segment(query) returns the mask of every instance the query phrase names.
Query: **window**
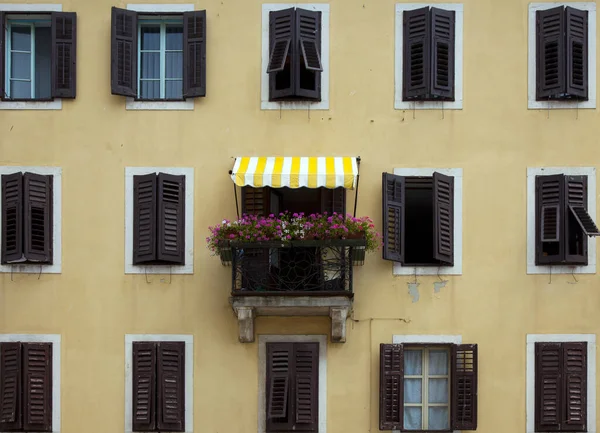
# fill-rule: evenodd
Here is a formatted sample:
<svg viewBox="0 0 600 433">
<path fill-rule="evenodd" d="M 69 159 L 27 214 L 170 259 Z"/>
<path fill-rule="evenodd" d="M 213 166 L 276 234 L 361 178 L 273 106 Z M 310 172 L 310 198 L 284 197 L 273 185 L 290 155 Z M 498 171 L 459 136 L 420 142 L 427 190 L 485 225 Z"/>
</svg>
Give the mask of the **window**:
<svg viewBox="0 0 600 433">
<path fill-rule="evenodd" d="M 436 344 L 380 344 L 380 430 L 425 431 L 476 430 L 477 424 L 477 345 L 454 344 L 450 345 Z"/>
<path fill-rule="evenodd" d="M 279 188 L 264 187 L 260 188 L 255 188 L 247 186 L 242 188 L 242 214 L 267 216 L 271 214 L 277 215 L 281 212 L 287 211 L 293 214 L 302 212 L 306 215 L 313 213 L 322 213 L 327 212 L 331 214 L 335 212 L 339 214 L 345 215 L 346 205 L 346 189 L 342 187 L 331 189 L 322 187 L 316 188 L 308 188 L 304 187 L 292 189 L 287 187 Z"/>
</svg>

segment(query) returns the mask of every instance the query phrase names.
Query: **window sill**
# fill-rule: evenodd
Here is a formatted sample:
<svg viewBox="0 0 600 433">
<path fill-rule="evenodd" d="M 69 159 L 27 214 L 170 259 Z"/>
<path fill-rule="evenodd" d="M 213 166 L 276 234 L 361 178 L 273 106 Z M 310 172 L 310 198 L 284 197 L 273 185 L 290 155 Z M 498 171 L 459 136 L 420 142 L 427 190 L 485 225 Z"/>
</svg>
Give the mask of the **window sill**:
<svg viewBox="0 0 600 433">
<path fill-rule="evenodd" d="M 158 274 L 166 275 L 177 274 L 193 274 L 193 264 L 179 265 L 135 265 L 128 263 L 126 265 L 125 274 L 151 274 L 155 275 Z"/>
<path fill-rule="evenodd" d="M 397 110 L 463 110 L 463 103 L 462 99 L 453 101 L 406 101 L 396 99 L 394 107 Z"/>
<path fill-rule="evenodd" d="M 262 100 L 261 103 L 261 110 L 319 110 L 329 110 L 329 101 L 327 100 L 317 102 L 305 101 L 276 101 Z"/>
<path fill-rule="evenodd" d="M 457 265 L 453 266 L 404 266 L 398 263 L 393 263 L 393 275 L 420 275 L 418 276 L 427 275 L 462 275 L 462 267 Z"/>
<path fill-rule="evenodd" d="M 586 101 L 563 101 L 559 100 L 551 101 L 539 101 L 530 98 L 528 102 L 528 109 L 535 110 L 542 110 L 569 109 L 596 109 L 596 99 L 590 99 Z"/>
<path fill-rule="evenodd" d="M 56 99 L 54 100 L 45 101 L 23 100 L 12 100 L 0 101 L 0 110 L 62 110 L 62 99 Z"/>
<path fill-rule="evenodd" d="M 162 110 L 166 111 L 171 110 L 190 111 L 194 110 L 194 99 L 192 98 L 181 101 L 150 101 L 136 100 L 133 98 L 128 97 L 126 100 L 126 110 Z"/>
<path fill-rule="evenodd" d="M 61 263 L 55 263 L 51 265 L 47 264 L 20 264 L 16 263 L 14 264 L 4 264 L 0 265 L 0 273 L 7 273 L 14 274 L 18 273 L 25 274 L 61 274 Z"/>
</svg>

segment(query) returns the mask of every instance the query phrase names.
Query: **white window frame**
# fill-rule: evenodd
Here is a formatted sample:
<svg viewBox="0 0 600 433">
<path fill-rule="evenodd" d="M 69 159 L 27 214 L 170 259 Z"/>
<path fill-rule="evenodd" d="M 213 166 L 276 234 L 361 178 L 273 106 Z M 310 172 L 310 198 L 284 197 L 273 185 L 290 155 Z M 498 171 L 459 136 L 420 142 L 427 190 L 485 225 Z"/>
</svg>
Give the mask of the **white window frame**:
<svg viewBox="0 0 600 433">
<path fill-rule="evenodd" d="M 183 111 L 190 110 L 194 110 L 194 98 L 188 98 L 181 101 L 144 101 L 137 100 L 131 97 L 126 97 L 126 110 L 178 110 Z M 150 13 L 158 13 L 162 12 L 169 13 L 181 13 L 194 11 L 194 4 L 127 4 L 127 10 L 135 11 L 141 13 L 147 12 Z M 139 45 L 135 54 L 139 56 Z M 138 68 L 137 77 L 139 77 L 139 63 Z"/>
<path fill-rule="evenodd" d="M 0 334 L 0 343 L 9 342 L 36 343 L 52 343 L 52 433 L 60 433 L 61 429 L 61 342 L 61 334 Z"/>
<path fill-rule="evenodd" d="M 393 174 L 401 176 L 433 176 L 434 171 L 454 178 L 454 266 L 404 266 L 396 262 L 393 263 L 393 275 L 462 275 L 462 240 L 463 226 L 462 219 L 463 197 L 463 168 L 394 168 Z"/>
<path fill-rule="evenodd" d="M 588 265 L 584 266 L 578 265 L 535 265 L 535 235 L 536 213 L 535 209 L 536 197 L 535 178 L 539 175 L 548 175 L 563 174 L 569 176 L 575 176 L 582 175 L 587 176 L 588 182 L 588 213 L 593 220 L 596 221 L 596 169 L 593 167 L 538 167 L 534 168 L 528 167 L 527 170 L 527 274 L 569 274 L 573 273 L 582 274 L 596 274 L 596 240 L 593 238 L 588 238 Z"/>
<path fill-rule="evenodd" d="M 261 84 L 261 110 L 329 110 L 330 54 L 329 56 L 330 44 L 329 28 L 330 16 L 330 8 L 329 4 L 310 4 L 295 3 L 291 4 L 262 4 L 262 41 Z M 321 61 L 323 69 L 321 73 L 321 101 L 309 102 L 311 101 L 269 101 L 269 75 L 267 71 L 269 60 L 269 12 L 281 10 L 290 8 L 300 8 L 313 11 L 318 11 L 322 12 L 321 21 Z"/>
<path fill-rule="evenodd" d="M 54 100 L 48 101 L 0 101 L 0 110 L 62 110 L 62 100 L 59 98 L 54 98 Z M 0 4 L 0 12 L 62 12 L 62 4 Z M 5 38 L 8 42 L 8 27 L 5 30 Z M 10 62 L 5 62 L 5 69 L 9 63 Z M 6 49 L 2 54 L 6 57 Z"/>
<path fill-rule="evenodd" d="M 280 343 L 285 342 L 294 343 L 315 342 L 319 343 L 319 379 L 318 400 L 319 404 L 318 413 L 318 428 L 317 433 L 326 433 L 327 429 L 327 335 L 259 335 L 258 344 L 258 350 L 259 354 L 258 359 L 259 370 L 258 399 L 258 433 L 266 433 L 266 378 L 267 358 L 266 343 Z"/>
<path fill-rule="evenodd" d="M 194 268 L 194 226 L 193 222 L 194 212 L 194 168 L 169 167 L 125 167 L 125 274 L 193 274 Z M 185 175 L 185 265 L 133 265 L 133 176 L 159 172 L 175 175 Z"/>
<path fill-rule="evenodd" d="M 185 433 L 193 433 L 194 429 L 194 406 L 193 402 L 194 392 L 194 378 L 193 374 L 194 360 L 194 350 L 193 335 L 157 334 L 125 334 L 125 425 L 124 429 L 125 433 L 134 433 L 132 420 L 133 414 L 133 342 L 143 341 L 144 342 L 176 342 L 183 341 L 185 345 L 185 371 L 184 378 L 185 396 L 184 409 Z"/>
<path fill-rule="evenodd" d="M 42 175 L 53 175 L 53 201 L 52 205 L 53 209 L 52 246 L 53 249 L 52 254 L 53 264 L 0 264 L 0 273 L 27 273 L 34 274 L 38 273 L 47 274 L 60 274 L 62 270 L 61 214 L 62 203 L 62 168 L 58 167 L 7 166 L 0 166 L 0 176 L 20 172 L 29 172 Z M 0 230 L 0 243 L 2 239 L 2 230 Z M 0 194 L 0 209 L 2 204 L 2 198 Z M 0 224 L 4 224 L 1 220 Z"/>
<path fill-rule="evenodd" d="M 587 433 L 596 433 L 596 334 L 527 334 L 526 347 L 526 433 L 535 433 L 535 343 L 542 342 L 587 342 L 587 372 L 588 376 L 587 387 Z"/>
<path fill-rule="evenodd" d="M 591 109 L 596 108 L 596 4 L 593 2 L 558 2 L 554 3 L 529 3 L 528 24 L 528 109 Z M 562 5 L 588 11 L 588 96 L 590 98 L 586 101 L 536 101 L 536 12 L 539 10 L 545 10 L 557 7 Z"/>
<path fill-rule="evenodd" d="M 397 3 L 395 10 L 395 93 L 394 109 L 398 110 L 438 110 L 442 109 L 447 110 L 459 110 L 463 109 L 463 22 L 464 8 L 462 3 Z M 426 7 L 434 7 L 455 12 L 455 69 L 454 73 L 455 87 L 454 93 L 455 97 L 455 101 L 403 101 L 403 12 L 422 8 Z"/>
</svg>

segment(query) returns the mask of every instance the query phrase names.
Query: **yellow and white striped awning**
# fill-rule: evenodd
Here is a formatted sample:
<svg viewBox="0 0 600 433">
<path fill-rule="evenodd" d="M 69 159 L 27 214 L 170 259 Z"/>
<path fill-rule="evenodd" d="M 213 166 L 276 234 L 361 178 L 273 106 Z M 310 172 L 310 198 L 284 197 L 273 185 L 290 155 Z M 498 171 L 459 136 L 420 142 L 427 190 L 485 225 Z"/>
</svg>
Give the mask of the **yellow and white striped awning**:
<svg viewBox="0 0 600 433">
<path fill-rule="evenodd" d="M 257 187 L 270 186 L 274 188 L 286 187 L 295 188 L 305 187 L 312 188 L 324 187 L 329 188 L 343 187 L 347 189 L 353 189 L 356 185 L 358 173 L 357 157 L 236 157 L 231 176 L 236 185 Z"/>
</svg>

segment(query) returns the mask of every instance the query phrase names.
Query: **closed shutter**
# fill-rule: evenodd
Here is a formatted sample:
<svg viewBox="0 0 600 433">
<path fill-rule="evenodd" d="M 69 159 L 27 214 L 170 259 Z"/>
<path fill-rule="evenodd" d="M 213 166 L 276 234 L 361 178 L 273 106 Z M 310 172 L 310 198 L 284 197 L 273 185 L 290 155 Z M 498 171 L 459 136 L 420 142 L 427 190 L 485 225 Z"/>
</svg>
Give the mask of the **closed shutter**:
<svg viewBox="0 0 600 433">
<path fill-rule="evenodd" d="M 157 356 L 156 343 L 150 342 L 133 342 L 132 346 L 133 362 L 132 389 L 132 418 L 133 431 L 150 431 L 155 429 L 156 425 L 156 370 Z"/>
<path fill-rule="evenodd" d="M 404 261 L 404 252 L 405 248 L 404 243 L 405 203 L 405 182 L 404 177 L 387 173 L 383 173 L 382 178 L 382 200 L 383 208 L 382 212 L 383 220 L 383 259 L 399 262 Z"/>
<path fill-rule="evenodd" d="M 137 12 L 112 7 L 111 32 L 111 93 L 117 95 L 137 97 Z"/>
<path fill-rule="evenodd" d="M 452 426 L 454 430 L 477 430 L 477 399 L 478 389 L 477 385 L 478 365 L 478 358 L 477 345 L 453 345 L 452 368 L 452 400 L 451 404 L 452 408 Z"/>
<path fill-rule="evenodd" d="M 133 264 L 141 264 L 154 261 L 157 257 L 157 192 L 157 177 L 155 173 L 145 175 L 133 176 Z"/>
<path fill-rule="evenodd" d="M 75 98 L 76 94 L 76 24 L 77 18 L 76 13 L 66 12 L 52 12 L 52 19 L 52 97 L 59 98 Z"/>
<path fill-rule="evenodd" d="M 579 431 L 583 432 L 587 431 L 587 342 L 574 342 L 572 343 L 562 343 L 563 355 L 564 390 L 565 394 L 564 409 L 564 416 L 561 429 L 564 431 Z"/>
<path fill-rule="evenodd" d="M 588 240 L 586 234 L 587 230 L 594 234 L 598 230 L 593 221 L 587 212 L 587 176 L 564 176 L 565 198 L 565 239 L 564 243 L 565 253 L 565 261 L 570 264 L 576 264 L 587 265 L 588 261 Z M 569 223 L 574 221 L 574 225 Z"/>
<path fill-rule="evenodd" d="M 185 265 L 185 175 L 173 175 L 161 173 L 158 176 L 158 197 L 157 201 L 158 211 L 158 239 L 157 258 L 161 261 L 181 265 Z"/>
<path fill-rule="evenodd" d="M 454 234 L 454 178 L 434 172 L 433 177 L 433 189 L 434 201 L 433 205 L 434 213 L 434 258 L 449 266 L 453 266 Z"/>
<path fill-rule="evenodd" d="M 566 24 L 566 60 L 567 58 L 566 73 L 567 78 L 566 87 L 566 92 L 572 97 L 583 100 L 588 100 L 588 11 L 583 11 L 567 6 L 565 9 L 566 16 L 565 20 Z"/>
<path fill-rule="evenodd" d="M 266 387 L 267 421 L 267 431 L 287 430 L 291 430 L 293 426 L 293 421 L 290 416 L 290 412 L 292 407 L 292 402 L 290 398 L 292 391 L 292 383 L 294 346 L 293 343 L 267 343 Z"/>
<path fill-rule="evenodd" d="M 34 431 L 39 432 L 52 431 L 52 343 L 27 343 L 23 345 L 23 361 L 24 381 L 23 385 L 24 395 L 24 419 L 23 428 L 27 431 Z"/>
<path fill-rule="evenodd" d="M 15 173 L 1 176 L 2 198 L 2 243 L 1 247 L 2 263 L 7 263 L 23 261 L 23 177 L 21 173 Z"/>
<path fill-rule="evenodd" d="M 431 15 L 429 11 L 429 7 L 422 8 L 403 12 L 403 100 L 409 100 L 424 99 L 428 97 L 429 93 L 429 84 L 431 80 L 430 70 L 431 72 Z"/>
<path fill-rule="evenodd" d="M 157 429 L 161 431 L 181 432 L 185 431 L 185 386 L 184 382 L 185 374 L 185 342 L 158 342 L 158 358 L 157 362 L 158 380 L 158 394 Z"/>
<path fill-rule="evenodd" d="M 22 400 L 21 396 L 22 390 L 22 350 L 21 343 L 15 342 L 7 342 L 5 343 L 0 343 L 0 431 L 8 431 L 21 429 L 23 424 L 22 413 Z"/>
<path fill-rule="evenodd" d="M 564 260 L 564 240 L 565 200 L 564 175 L 549 175 L 547 176 L 536 176 L 536 205 L 535 209 L 536 231 L 535 236 L 536 254 L 535 259 L 536 265 L 540 265 L 558 263 Z"/>
<path fill-rule="evenodd" d="M 296 343 L 294 346 L 295 370 L 294 380 L 295 382 L 295 431 L 318 431 L 318 361 L 319 343 Z"/>
<path fill-rule="evenodd" d="M 321 101 L 321 73 L 322 69 L 321 60 L 321 11 L 312 11 L 299 8 L 296 11 L 296 22 L 295 27 L 296 37 L 293 50 L 294 56 L 294 64 L 296 71 L 294 78 L 296 90 L 295 96 L 316 101 Z"/>
<path fill-rule="evenodd" d="M 432 99 L 454 101 L 455 42 L 455 12 L 436 8 L 431 8 L 431 14 L 432 38 L 431 51 L 431 96 Z"/>
<path fill-rule="evenodd" d="M 535 343 L 535 432 L 559 431 L 561 426 L 561 415 L 563 406 L 562 371 L 563 367 L 561 343 Z"/>
<path fill-rule="evenodd" d="M 5 46 L 6 42 L 6 28 L 5 30 L 6 17 L 4 12 L 0 12 L 0 100 L 5 100 L 7 93 L 5 87 L 5 54 L 6 50 Z"/>
<path fill-rule="evenodd" d="M 403 387 L 404 373 L 403 346 L 400 344 L 380 344 L 380 405 L 379 430 L 398 430 L 403 428 Z"/>
<path fill-rule="evenodd" d="M 248 186 L 242 187 L 242 214 L 245 215 L 268 216 L 270 212 L 270 187 L 255 188 Z"/>
<path fill-rule="evenodd" d="M 270 57 L 267 71 L 269 74 L 269 96 L 270 100 L 276 100 L 292 96 L 294 95 L 294 79 L 296 72 L 292 66 L 297 56 L 297 50 L 295 46 L 296 39 L 294 32 L 294 28 L 296 14 L 294 8 L 284 9 L 285 10 L 273 11 L 269 13 L 269 49 Z M 287 50 L 284 48 L 288 46 Z"/>
<path fill-rule="evenodd" d="M 23 249 L 25 258 L 29 261 L 49 264 L 52 263 L 53 187 L 53 176 L 49 175 L 42 175 L 31 173 L 24 173 L 23 177 L 24 199 L 24 226 L 25 240 Z"/>
<path fill-rule="evenodd" d="M 183 77 L 184 87 L 183 96 L 187 98 L 202 97 L 206 95 L 206 11 L 200 11 L 186 12 L 183 14 L 184 26 L 184 73 Z"/>
<path fill-rule="evenodd" d="M 345 216 L 346 210 L 346 190 L 341 187 L 333 189 L 323 188 L 320 188 L 321 192 L 321 213 L 326 212 L 331 215 L 335 212 L 336 213 Z"/>
<path fill-rule="evenodd" d="M 558 97 L 566 92 L 565 36 L 565 20 L 564 7 L 560 6 L 552 9 L 536 11 L 536 100 L 547 100 Z"/>
</svg>

